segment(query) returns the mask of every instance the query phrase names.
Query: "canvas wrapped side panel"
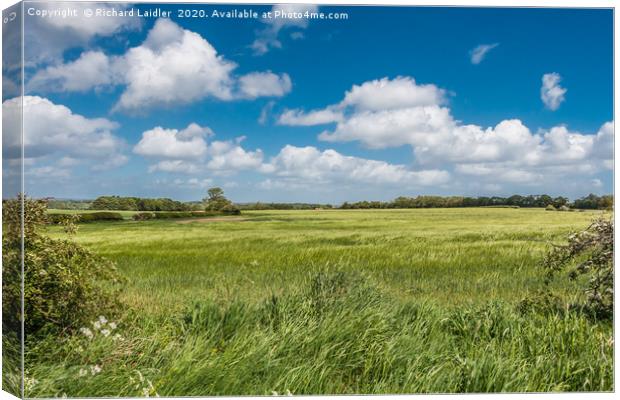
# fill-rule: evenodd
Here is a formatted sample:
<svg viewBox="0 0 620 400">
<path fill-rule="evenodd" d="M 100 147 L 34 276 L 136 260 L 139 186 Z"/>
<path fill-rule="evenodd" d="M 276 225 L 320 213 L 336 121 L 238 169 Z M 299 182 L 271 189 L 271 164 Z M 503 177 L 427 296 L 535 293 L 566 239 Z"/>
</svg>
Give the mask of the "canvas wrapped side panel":
<svg viewBox="0 0 620 400">
<path fill-rule="evenodd" d="M 2 323 L 3 333 L 2 360 L 3 364 L 2 389 L 16 396 L 22 397 L 23 390 L 23 326 L 22 322 L 23 284 L 23 159 L 22 114 L 23 56 L 22 2 L 4 10 L 2 16 L 3 28 L 3 48 L 2 77 L 3 92 L 2 105 L 3 111 L 2 128 L 2 172 L 3 226 L 2 276 L 3 282 L 2 301 L 3 319 Z"/>
</svg>

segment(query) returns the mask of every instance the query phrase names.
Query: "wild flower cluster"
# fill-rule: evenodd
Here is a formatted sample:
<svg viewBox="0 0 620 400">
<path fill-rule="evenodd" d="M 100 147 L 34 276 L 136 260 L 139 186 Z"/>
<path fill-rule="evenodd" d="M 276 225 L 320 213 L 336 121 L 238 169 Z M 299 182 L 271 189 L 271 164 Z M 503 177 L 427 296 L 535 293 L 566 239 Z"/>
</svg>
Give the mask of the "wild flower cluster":
<svg viewBox="0 0 620 400">
<path fill-rule="evenodd" d="M 24 375 L 24 391 L 27 393 L 31 392 L 34 388 L 39 382 L 38 380 L 25 374 Z"/>
<path fill-rule="evenodd" d="M 289 396 L 293 396 L 293 395 L 289 389 L 287 389 L 284 395 Z M 276 391 L 272 391 L 272 395 L 275 396 L 282 396 Z"/>
<path fill-rule="evenodd" d="M 138 370 L 136 370 L 137 378 L 130 377 L 130 383 L 134 384 L 134 388 L 139 391 L 140 394 L 145 397 L 149 397 L 153 396 L 155 397 L 159 397 L 159 395 L 156 391 L 155 387 L 149 379 L 145 378 L 143 374 Z"/>
<path fill-rule="evenodd" d="M 79 332 L 90 341 L 98 337 L 102 337 L 106 338 L 111 336 L 112 340 L 116 341 L 122 339 L 121 335 L 117 333 L 113 335 L 112 334 L 118 327 L 117 323 L 113 321 L 109 321 L 104 315 L 100 315 L 97 319 L 91 322 L 92 329 L 89 327 L 80 327 Z M 93 364 L 80 369 L 78 373 L 78 377 L 94 376 L 102 372 L 102 366 L 98 364 Z M 79 351 L 85 350 L 80 346 Z"/>
<path fill-rule="evenodd" d="M 83 335 L 89 339 L 93 339 L 97 333 L 105 337 L 109 337 L 112 333 L 118 327 L 117 323 L 113 321 L 109 322 L 105 316 L 101 315 L 97 319 L 91 323 L 93 330 L 87 327 L 81 327 L 79 330 Z M 117 340 L 122 339 L 121 335 L 117 333 L 112 336 L 112 339 L 116 341 Z"/>
<path fill-rule="evenodd" d="M 80 377 L 84 377 L 88 375 L 90 373 L 91 376 L 94 376 L 98 374 L 102 371 L 102 367 L 100 365 L 96 364 L 92 365 L 87 368 L 81 368 L 79 371 L 78 376 Z"/>
</svg>

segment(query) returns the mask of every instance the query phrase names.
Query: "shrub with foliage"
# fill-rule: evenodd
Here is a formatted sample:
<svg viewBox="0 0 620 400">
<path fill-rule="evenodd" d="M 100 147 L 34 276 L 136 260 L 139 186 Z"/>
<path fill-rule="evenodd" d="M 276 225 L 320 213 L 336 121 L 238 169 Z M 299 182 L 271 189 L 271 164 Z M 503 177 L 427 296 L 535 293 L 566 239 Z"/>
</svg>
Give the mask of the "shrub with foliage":
<svg viewBox="0 0 620 400">
<path fill-rule="evenodd" d="M 240 209 L 233 204 L 232 203 L 227 205 L 226 205 L 220 209 L 220 212 L 224 214 L 233 215 L 240 215 L 241 213 Z"/>
<path fill-rule="evenodd" d="M 26 334 L 30 336 L 45 331 L 57 331 L 74 330 L 86 324 L 96 315 L 111 313 L 118 306 L 115 285 L 121 280 L 113 263 L 68 240 L 52 239 L 41 234 L 41 230 L 46 221 L 47 207 L 45 201 L 23 198 L 24 214 L 24 326 Z M 3 237 L 3 323 L 11 330 L 18 331 L 21 319 L 21 234 L 20 222 L 21 198 L 3 202 L 3 217 L 5 233 Z"/>
<path fill-rule="evenodd" d="M 544 209 L 547 211 L 555 211 L 557 210 L 555 206 L 554 208 L 554 206 L 550 204 L 551 205 L 549 205 Z"/>
<path fill-rule="evenodd" d="M 226 198 L 222 189 L 218 187 L 208 189 L 208 198 L 203 199 L 203 203 L 205 204 L 205 211 L 221 211 L 223 208 L 232 204 L 230 200 Z"/>
<path fill-rule="evenodd" d="M 80 215 L 74 214 L 67 214 L 63 220 L 62 219 L 60 223 L 63 227 L 63 229 L 67 234 L 71 235 L 75 235 L 77 232 L 79 227 L 78 227 L 77 223 L 80 219 Z"/>
<path fill-rule="evenodd" d="M 125 218 L 119 213 L 115 212 L 92 212 L 94 213 L 72 214 L 48 214 L 44 219 L 47 223 L 52 224 L 56 224 L 65 225 L 69 219 L 74 223 L 79 222 L 84 223 L 100 221 L 121 221 Z"/>
<path fill-rule="evenodd" d="M 186 211 L 192 209 L 192 205 L 167 198 L 157 198 L 153 199 L 149 198 L 130 197 L 110 196 L 100 196 L 91 203 L 89 207 L 92 210 L 121 210 L 144 211 Z"/>
<path fill-rule="evenodd" d="M 155 213 L 155 218 L 158 219 L 182 218 L 189 218 L 193 217 L 192 212 L 157 212 L 159 213 Z"/>
<path fill-rule="evenodd" d="M 122 221 L 123 217 L 120 213 L 114 212 L 94 212 L 92 213 L 88 213 L 80 214 L 79 222 L 88 223 L 86 222 L 107 221 Z"/>
<path fill-rule="evenodd" d="M 585 303 L 576 305 L 601 319 L 613 318 L 613 248 L 614 226 L 613 220 L 601 218 L 595 221 L 584 231 L 570 235 L 568 239 L 568 244 L 554 247 L 547 256 L 544 264 L 547 269 L 547 284 L 561 271 L 568 270 L 568 279 L 575 280 L 583 276 L 586 282 L 584 290 L 586 295 Z"/>
<path fill-rule="evenodd" d="M 219 211 L 205 212 L 207 211 L 183 211 L 181 212 L 146 212 L 138 213 L 134 214 L 132 218 L 137 221 L 141 221 L 155 219 L 167 219 L 184 218 L 203 217 L 218 216 L 223 214 Z"/>
<path fill-rule="evenodd" d="M 155 213 L 151 212 L 139 212 L 141 213 L 137 213 L 132 216 L 133 220 L 138 221 L 143 221 L 153 219 L 155 218 Z"/>
</svg>

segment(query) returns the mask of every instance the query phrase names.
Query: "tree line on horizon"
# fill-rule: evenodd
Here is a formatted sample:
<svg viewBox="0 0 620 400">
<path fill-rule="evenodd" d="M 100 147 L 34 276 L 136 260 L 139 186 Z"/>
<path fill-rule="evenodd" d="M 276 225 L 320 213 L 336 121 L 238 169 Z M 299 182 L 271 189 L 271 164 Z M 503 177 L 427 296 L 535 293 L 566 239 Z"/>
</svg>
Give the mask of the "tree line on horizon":
<svg viewBox="0 0 620 400">
<path fill-rule="evenodd" d="M 345 202 L 338 206 L 329 204 L 294 202 L 296 203 L 271 202 L 233 203 L 224 197 L 224 192 L 219 188 L 210 188 L 208 197 L 201 201 L 187 202 L 178 201 L 167 198 L 152 198 L 109 196 L 101 196 L 92 201 L 82 200 L 64 200 L 48 199 L 48 208 L 67 209 L 149 211 L 193 211 L 204 210 L 205 206 L 212 210 L 220 206 L 233 205 L 242 210 L 298 210 L 321 209 L 394 209 L 419 208 L 497 207 L 545 208 L 550 205 L 556 208 L 566 207 L 578 209 L 612 209 L 614 200 L 613 194 L 600 196 L 592 194 L 579 198 L 571 202 L 568 198 L 562 196 L 554 197 L 545 194 L 539 195 L 513 195 L 509 197 L 487 196 L 472 197 L 460 196 L 434 196 L 422 195 L 414 197 L 401 196 L 391 201 L 369 201 Z"/>
<path fill-rule="evenodd" d="M 344 209 L 386 209 L 393 208 L 397 209 L 408 208 L 447 208 L 470 207 L 508 207 L 531 208 L 545 208 L 550 205 L 556 208 L 566 207 L 578 209 L 610 209 L 613 205 L 613 195 L 598 196 L 593 193 L 570 202 L 568 198 L 560 196 L 554 198 L 545 194 L 541 195 L 513 195 L 509 197 L 501 197 L 497 196 L 489 197 L 485 196 L 475 197 L 453 196 L 428 196 L 406 197 L 402 196 L 388 202 L 376 201 L 344 202 L 339 208 Z"/>
</svg>

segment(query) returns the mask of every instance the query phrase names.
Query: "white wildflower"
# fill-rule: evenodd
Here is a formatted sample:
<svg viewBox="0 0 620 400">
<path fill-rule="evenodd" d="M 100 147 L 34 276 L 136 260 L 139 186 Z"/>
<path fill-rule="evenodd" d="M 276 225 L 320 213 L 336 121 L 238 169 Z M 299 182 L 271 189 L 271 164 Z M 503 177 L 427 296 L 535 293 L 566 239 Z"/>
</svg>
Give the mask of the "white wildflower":
<svg viewBox="0 0 620 400">
<path fill-rule="evenodd" d="M 101 328 L 101 323 L 98 321 L 94 321 L 92 324 L 95 329 L 98 330 Z"/>
<path fill-rule="evenodd" d="M 98 365 L 93 365 L 95 366 L 91 366 L 90 369 L 91 375 L 95 375 L 101 372 L 102 370 L 102 368 Z"/>
<path fill-rule="evenodd" d="M 94 338 L 93 337 L 93 333 L 90 329 L 86 327 L 82 327 L 81 329 L 80 327 L 80 332 L 85 336 L 90 339 Z"/>
<path fill-rule="evenodd" d="M 105 325 L 108 321 L 105 317 L 101 315 L 100 317 L 99 315 L 99 322 L 103 325 Z"/>
<path fill-rule="evenodd" d="M 110 333 L 110 330 L 106 329 L 102 329 L 100 332 L 106 337 L 110 335 L 111 331 Z"/>
<path fill-rule="evenodd" d="M 30 377 L 24 377 L 24 385 L 26 390 L 32 389 L 38 382 L 39 381 L 34 378 Z"/>
<path fill-rule="evenodd" d="M 108 325 L 111 330 L 113 330 L 117 328 L 117 324 L 114 322 L 110 322 L 109 325 Z"/>
<path fill-rule="evenodd" d="M 122 338 L 120 334 L 115 334 L 112 338 L 114 341 L 121 340 Z"/>
<path fill-rule="evenodd" d="M 87 375 L 88 371 L 86 369 L 82 368 L 79 371 L 78 375 L 79 377 L 83 377 Z"/>
</svg>

